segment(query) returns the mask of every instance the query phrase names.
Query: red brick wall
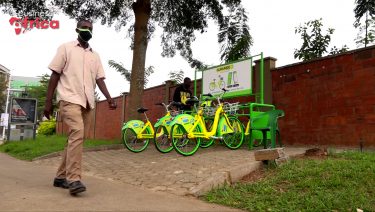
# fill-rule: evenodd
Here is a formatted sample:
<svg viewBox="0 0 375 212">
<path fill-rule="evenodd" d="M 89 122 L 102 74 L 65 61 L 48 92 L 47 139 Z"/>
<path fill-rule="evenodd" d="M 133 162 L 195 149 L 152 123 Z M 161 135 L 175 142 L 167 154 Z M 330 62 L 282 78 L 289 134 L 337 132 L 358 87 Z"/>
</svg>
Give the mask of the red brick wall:
<svg viewBox="0 0 375 212">
<path fill-rule="evenodd" d="M 299 144 L 353 146 L 358 146 L 361 137 L 365 146 L 375 146 L 375 46 L 373 46 L 338 55 L 326 57 L 308 62 L 294 64 L 272 70 L 272 81 L 273 103 L 276 107 L 285 111 L 286 116 L 278 120 L 284 143 L 289 144 Z M 127 97 L 116 97 L 118 109 L 110 112 L 106 101 L 98 102 L 96 110 L 95 124 L 91 129 L 89 135 L 91 137 L 107 139 L 120 138 L 122 122 L 125 120 L 122 101 L 128 102 Z M 171 101 L 176 86 L 168 84 L 158 86 L 144 90 L 143 107 L 149 108 L 148 117 L 153 123 L 165 113 L 164 109 L 154 103 Z M 254 97 L 243 97 L 237 100 L 243 102 L 254 101 Z M 63 127 L 61 123 L 58 123 L 58 133 L 66 132 L 67 126 Z M 200 91 L 200 81 L 198 81 L 198 91 Z"/>
<path fill-rule="evenodd" d="M 327 145 L 350 146 L 358 146 L 361 137 L 364 141 L 364 146 L 375 146 L 375 46 L 349 52 L 335 57 L 331 56 L 309 62 L 296 64 L 279 68 L 272 71 L 273 100 L 276 107 L 285 111 L 286 116 L 280 119 L 279 124 L 284 141 L 289 144 L 310 144 Z"/>
<path fill-rule="evenodd" d="M 150 110 L 146 113 L 151 123 L 155 123 L 157 119 L 161 117 L 165 114 L 165 110 L 164 107 L 155 105 L 155 104 L 160 103 L 165 103 L 166 93 L 166 87 L 165 85 L 162 85 L 147 89 L 144 92 L 143 103 L 143 107 L 144 107 Z M 142 120 L 144 120 L 143 118 L 142 116 Z"/>
<path fill-rule="evenodd" d="M 110 139 L 121 138 L 122 116 L 123 115 L 122 108 L 122 97 L 118 97 L 114 98 L 118 106 L 116 110 L 111 110 L 109 109 L 107 101 L 102 101 L 97 103 L 95 110 L 96 110 L 95 116 L 94 127 L 91 128 L 90 133 L 91 137 L 93 134 L 94 136 L 89 138 L 106 139 Z"/>
</svg>

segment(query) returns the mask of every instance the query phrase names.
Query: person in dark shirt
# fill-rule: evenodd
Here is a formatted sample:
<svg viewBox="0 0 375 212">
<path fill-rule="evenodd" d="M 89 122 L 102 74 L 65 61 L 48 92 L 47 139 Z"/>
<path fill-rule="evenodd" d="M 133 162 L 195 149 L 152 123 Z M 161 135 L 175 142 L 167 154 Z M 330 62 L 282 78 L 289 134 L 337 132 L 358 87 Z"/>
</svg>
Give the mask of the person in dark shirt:
<svg viewBox="0 0 375 212">
<path fill-rule="evenodd" d="M 176 88 L 173 97 L 173 101 L 176 102 L 182 103 L 182 105 L 180 107 L 181 110 L 191 110 L 191 105 L 187 104 L 186 102 L 191 96 L 192 98 L 192 93 L 190 89 L 191 85 L 191 79 L 187 77 L 185 78 L 184 79 L 183 84 Z"/>
</svg>

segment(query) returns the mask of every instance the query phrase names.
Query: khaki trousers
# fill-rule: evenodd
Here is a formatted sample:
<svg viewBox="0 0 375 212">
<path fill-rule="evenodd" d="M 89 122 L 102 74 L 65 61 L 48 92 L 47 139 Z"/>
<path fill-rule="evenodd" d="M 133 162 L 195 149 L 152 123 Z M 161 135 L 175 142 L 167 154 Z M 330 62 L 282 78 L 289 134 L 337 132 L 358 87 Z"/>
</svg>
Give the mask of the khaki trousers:
<svg viewBox="0 0 375 212">
<path fill-rule="evenodd" d="M 91 117 L 93 110 L 88 107 L 88 109 L 76 104 L 71 103 L 64 101 L 60 101 L 59 104 L 60 113 L 62 121 L 68 126 L 68 140 L 66 145 L 62 156 L 62 160 L 57 172 L 56 177 L 59 178 L 66 178 L 70 182 L 77 181 L 81 180 L 81 175 L 82 157 L 84 136 L 87 135 L 88 130 L 90 129 Z"/>
</svg>

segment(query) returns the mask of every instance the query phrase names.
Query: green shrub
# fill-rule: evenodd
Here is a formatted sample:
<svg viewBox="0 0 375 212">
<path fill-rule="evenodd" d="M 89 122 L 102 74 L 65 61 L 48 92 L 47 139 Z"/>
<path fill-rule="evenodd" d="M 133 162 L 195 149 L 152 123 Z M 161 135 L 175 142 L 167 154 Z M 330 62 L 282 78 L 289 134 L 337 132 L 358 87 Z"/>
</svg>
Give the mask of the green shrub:
<svg viewBox="0 0 375 212">
<path fill-rule="evenodd" d="M 38 128 L 38 134 L 43 135 L 51 135 L 55 134 L 56 130 L 56 121 L 54 120 L 51 120 L 47 121 L 41 122 Z"/>
</svg>

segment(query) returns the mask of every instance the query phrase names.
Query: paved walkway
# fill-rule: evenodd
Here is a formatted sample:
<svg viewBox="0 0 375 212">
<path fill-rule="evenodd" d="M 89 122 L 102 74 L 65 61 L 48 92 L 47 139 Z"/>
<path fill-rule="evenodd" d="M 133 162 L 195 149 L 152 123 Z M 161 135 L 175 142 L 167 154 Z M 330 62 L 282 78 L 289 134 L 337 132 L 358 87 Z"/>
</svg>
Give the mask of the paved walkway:
<svg viewBox="0 0 375 212">
<path fill-rule="evenodd" d="M 204 211 L 240 211 L 218 205 L 205 203 L 194 198 L 182 197 L 162 192 L 154 192 L 152 191 L 116 181 L 110 181 L 88 176 L 83 179 L 87 187 L 87 191 L 75 197 L 69 196 L 67 189 L 56 188 L 52 186 L 52 181 L 55 172 L 55 168 L 18 160 L 0 152 L 0 211 L 103 211 Z M 95 164 L 111 164 L 110 158 L 100 157 Z M 108 153 L 103 152 L 98 155 L 105 155 Z M 85 158 L 87 160 L 90 156 Z"/>
<path fill-rule="evenodd" d="M 150 145 L 144 152 L 138 153 L 132 153 L 126 149 L 91 152 L 85 152 L 83 160 L 84 177 L 83 181 L 85 181 L 85 176 L 93 176 L 100 178 L 123 183 L 154 191 L 160 191 L 182 196 L 189 195 L 198 196 L 209 190 L 216 185 L 235 182 L 259 167 L 261 163 L 254 160 L 254 151 L 249 151 L 246 149 L 230 150 L 223 146 L 217 145 L 204 149 L 199 149 L 197 153 L 192 156 L 186 157 L 179 155 L 174 151 L 167 154 L 162 154 L 157 151 L 154 146 Z M 33 163 L 51 166 L 56 169 L 61 160 L 61 156 L 52 158 L 34 161 Z M 286 153 L 289 155 L 301 154 L 305 152 L 306 148 L 286 148 Z"/>
</svg>

